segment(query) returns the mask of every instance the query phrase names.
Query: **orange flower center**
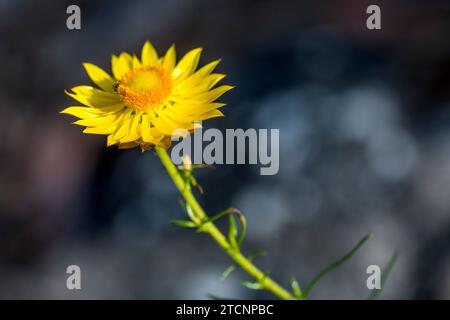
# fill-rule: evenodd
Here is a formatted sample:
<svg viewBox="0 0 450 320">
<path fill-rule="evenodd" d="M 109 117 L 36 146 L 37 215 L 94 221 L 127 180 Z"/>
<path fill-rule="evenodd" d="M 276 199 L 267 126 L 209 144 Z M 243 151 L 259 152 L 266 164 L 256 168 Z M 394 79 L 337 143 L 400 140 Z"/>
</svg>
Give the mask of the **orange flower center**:
<svg viewBox="0 0 450 320">
<path fill-rule="evenodd" d="M 132 69 L 123 76 L 117 87 L 117 92 L 120 96 L 122 101 L 129 107 L 139 111 L 147 112 L 156 106 L 161 105 L 171 92 L 172 88 L 172 81 L 170 75 L 161 66 L 143 66 L 139 68 Z"/>
</svg>

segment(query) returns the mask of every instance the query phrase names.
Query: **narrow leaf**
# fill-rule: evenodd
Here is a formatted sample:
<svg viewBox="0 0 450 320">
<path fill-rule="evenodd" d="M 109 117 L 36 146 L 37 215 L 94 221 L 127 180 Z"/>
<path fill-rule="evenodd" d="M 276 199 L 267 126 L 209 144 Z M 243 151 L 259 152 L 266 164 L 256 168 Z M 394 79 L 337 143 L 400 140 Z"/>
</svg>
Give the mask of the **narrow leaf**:
<svg viewBox="0 0 450 320">
<path fill-rule="evenodd" d="M 267 256 L 267 252 L 263 250 L 258 250 L 252 253 L 248 256 L 247 257 L 248 260 L 253 261 L 253 259 L 259 256 Z"/>
<path fill-rule="evenodd" d="M 238 244 L 236 240 L 237 236 L 238 233 L 234 216 L 230 215 L 229 218 L 229 227 L 228 238 L 230 242 L 232 247 L 237 248 L 238 248 Z"/>
<path fill-rule="evenodd" d="M 263 289 L 262 285 L 260 283 L 256 282 L 247 281 L 243 281 L 242 284 L 243 285 L 249 289 L 255 290 L 259 290 Z"/>
<path fill-rule="evenodd" d="M 230 208 L 224 210 L 210 218 L 204 219 L 201 224 L 201 225 L 198 230 L 199 232 L 203 231 L 203 226 L 208 223 L 212 223 L 224 216 L 228 214 L 229 214 L 232 209 Z"/>
<path fill-rule="evenodd" d="M 398 258 L 398 254 L 394 253 L 383 270 L 381 274 L 381 289 L 376 289 L 372 291 L 368 298 L 368 299 L 373 300 L 378 299 L 384 288 L 386 281 L 395 265 Z"/>
<path fill-rule="evenodd" d="M 222 280 L 220 281 L 224 281 L 236 268 L 236 265 L 232 264 L 233 265 L 228 266 L 222 273 L 220 279 Z"/>
<path fill-rule="evenodd" d="M 196 227 L 196 224 L 194 222 L 185 220 L 172 220 L 171 223 L 180 227 L 192 228 Z"/>
<path fill-rule="evenodd" d="M 240 214 L 238 215 L 241 226 L 241 230 L 238 242 L 238 243 L 239 248 L 242 244 L 245 238 L 246 232 L 246 220 L 244 215 L 242 214 Z"/>
<path fill-rule="evenodd" d="M 183 210 L 187 210 L 186 207 L 187 206 L 185 202 L 180 197 L 177 201 L 179 205 L 180 205 Z"/>
<path fill-rule="evenodd" d="M 191 220 L 195 221 L 197 219 L 194 212 L 193 211 L 191 207 L 187 204 L 186 205 L 186 210 L 188 214 L 189 218 L 191 218 Z"/>
<path fill-rule="evenodd" d="M 304 297 L 306 298 L 317 283 L 326 275 L 332 271 L 339 267 L 345 262 L 348 260 L 363 246 L 371 236 L 372 235 L 368 234 L 365 236 L 360 240 L 358 242 L 352 249 L 339 259 L 333 262 L 317 274 L 309 283 L 304 291 Z"/>
<path fill-rule="evenodd" d="M 227 208 L 209 219 L 208 222 L 214 222 L 224 216 L 228 214 L 229 214 L 232 209 L 233 208 Z"/>
<path fill-rule="evenodd" d="M 291 287 L 293 291 L 294 296 L 298 299 L 302 299 L 303 296 L 301 291 L 300 286 L 297 280 L 293 277 L 291 279 Z"/>
</svg>

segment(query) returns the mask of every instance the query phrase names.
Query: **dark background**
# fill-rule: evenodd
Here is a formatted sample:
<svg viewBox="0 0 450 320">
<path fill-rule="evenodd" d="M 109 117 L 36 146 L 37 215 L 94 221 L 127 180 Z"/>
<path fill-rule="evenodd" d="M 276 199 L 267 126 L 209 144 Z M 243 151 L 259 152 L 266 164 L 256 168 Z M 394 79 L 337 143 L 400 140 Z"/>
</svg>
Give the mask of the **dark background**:
<svg viewBox="0 0 450 320">
<path fill-rule="evenodd" d="M 266 249 L 269 255 L 258 259 L 256 264 L 271 270 L 271 275 L 287 287 L 289 276 L 296 276 L 302 285 L 329 262 L 346 252 L 368 231 L 374 238 L 348 263 L 322 281 L 311 296 L 317 299 L 365 299 L 369 293 L 366 283 L 368 264 L 384 266 L 395 250 L 401 255 L 381 297 L 388 299 L 449 299 L 450 295 L 450 85 L 449 1 L 299 1 L 175 0 L 153 1 L 62 1 L 0 0 L 0 298 L 98 298 L 185 299 L 208 298 L 208 294 L 232 298 L 271 298 L 271 294 L 245 289 L 239 282 L 249 277 L 241 272 L 233 273 L 225 282 L 218 278 L 230 261 L 207 236 L 173 226 L 168 221 L 184 216 L 177 202 L 178 194 L 153 152 L 107 148 L 104 136 L 82 135 L 81 128 L 70 124 L 73 118 L 57 113 L 73 103 L 62 91 L 76 85 L 91 83 L 80 64 L 87 60 L 110 70 L 110 54 L 125 51 L 139 53 L 145 40 L 150 39 L 161 55 L 171 44 L 176 42 L 178 57 L 197 46 L 205 47 L 201 63 L 223 58 L 218 70 L 229 75 L 224 82 L 238 86 L 223 97 L 225 117 L 204 123 L 207 128 L 280 128 L 280 172 L 274 176 L 260 176 L 258 165 L 224 165 L 198 172 L 198 179 L 206 191 L 200 200 L 211 215 L 231 205 L 243 210 L 250 224 L 244 250 Z M 66 266 L 77 263 L 82 269 L 82 291 L 66 290 Z M 66 6 L 78 3 L 82 12 L 82 30 L 72 32 L 66 28 Z M 378 4 L 382 11 L 382 30 L 371 31 L 366 28 L 367 5 Z"/>
</svg>

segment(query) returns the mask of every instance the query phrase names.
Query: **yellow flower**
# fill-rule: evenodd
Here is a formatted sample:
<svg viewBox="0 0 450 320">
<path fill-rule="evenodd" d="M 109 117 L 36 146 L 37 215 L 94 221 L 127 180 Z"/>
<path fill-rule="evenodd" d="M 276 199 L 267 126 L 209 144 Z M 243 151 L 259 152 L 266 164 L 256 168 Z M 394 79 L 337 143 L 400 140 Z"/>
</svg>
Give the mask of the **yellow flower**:
<svg viewBox="0 0 450 320">
<path fill-rule="evenodd" d="M 182 136 L 198 127 L 198 121 L 223 116 L 222 112 L 217 109 L 225 105 L 214 101 L 233 87 L 225 85 L 214 88 L 217 83 L 224 78 L 224 74 L 212 73 L 220 60 L 213 61 L 196 71 L 202 49 L 198 48 L 190 51 L 177 63 L 174 45 L 169 48 L 164 56 L 159 57 L 151 44 L 148 40 L 143 46 L 140 59 L 127 53 L 122 53 L 118 56 L 113 55 L 111 63 L 113 77 L 100 68 L 90 63 L 83 64 L 89 77 L 99 87 L 85 86 L 76 86 L 66 93 L 81 104 L 67 108 L 61 112 L 80 118 L 74 124 L 85 126 L 84 133 L 107 135 L 107 146 L 117 145 L 121 148 L 131 148 L 139 145 L 144 151 L 154 146 L 169 148 L 172 134 Z"/>
</svg>

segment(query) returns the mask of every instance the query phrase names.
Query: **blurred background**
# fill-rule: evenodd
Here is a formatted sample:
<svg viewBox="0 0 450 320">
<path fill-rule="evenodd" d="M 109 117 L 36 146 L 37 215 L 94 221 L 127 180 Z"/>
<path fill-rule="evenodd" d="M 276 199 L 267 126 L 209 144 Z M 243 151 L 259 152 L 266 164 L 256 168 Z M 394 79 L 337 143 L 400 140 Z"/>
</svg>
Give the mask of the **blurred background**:
<svg viewBox="0 0 450 320">
<path fill-rule="evenodd" d="M 274 176 L 260 176 L 258 165 L 223 165 L 198 171 L 198 179 L 206 193 L 199 197 L 207 212 L 213 214 L 233 205 L 245 213 L 249 226 L 244 251 L 267 249 L 268 257 L 259 257 L 255 262 L 286 286 L 291 275 L 305 285 L 319 270 L 351 248 L 365 234 L 372 231 L 373 237 L 350 262 L 323 280 L 310 295 L 315 299 L 364 299 L 368 296 L 366 267 L 372 264 L 383 267 L 396 250 L 400 256 L 381 297 L 388 299 L 450 299 L 450 43 L 448 38 L 450 5 L 448 1 L 329 1 L 246 1 L 228 0 L 100 1 L 0 0 L 0 137 L 0 298 L 9 299 L 120 299 L 203 299 L 211 295 L 230 298 L 273 298 L 269 293 L 248 290 L 239 283 L 249 278 L 239 270 L 222 282 L 219 275 L 231 262 L 207 236 L 170 225 L 170 220 L 185 216 L 176 200 L 180 197 L 153 151 L 107 149 L 104 136 L 82 135 L 82 128 L 70 124 L 72 117 L 57 113 L 73 103 L 62 90 L 90 82 L 80 63 L 90 61 L 109 71 L 111 54 L 125 51 L 138 53 L 145 40 L 151 40 L 161 55 L 174 42 L 179 56 L 200 45 L 204 48 L 201 64 L 222 58 L 218 71 L 229 74 L 225 82 L 238 87 L 223 97 L 225 117 L 204 123 L 206 128 L 280 128 L 280 172 Z M 369 31 L 366 27 L 366 7 L 372 3 L 381 6 L 382 30 Z M 72 264 L 81 266 L 82 290 L 66 290 L 66 267 Z M 81 6 L 81 31 L 66 29 L 66 7 L 72 3 Z"/>
</svg>

